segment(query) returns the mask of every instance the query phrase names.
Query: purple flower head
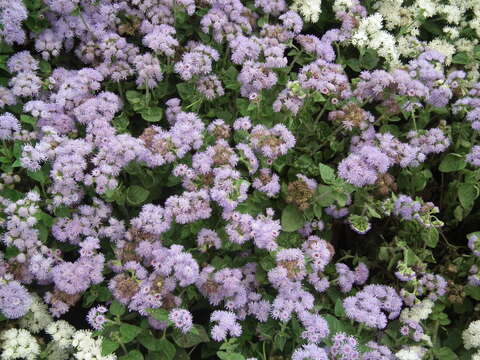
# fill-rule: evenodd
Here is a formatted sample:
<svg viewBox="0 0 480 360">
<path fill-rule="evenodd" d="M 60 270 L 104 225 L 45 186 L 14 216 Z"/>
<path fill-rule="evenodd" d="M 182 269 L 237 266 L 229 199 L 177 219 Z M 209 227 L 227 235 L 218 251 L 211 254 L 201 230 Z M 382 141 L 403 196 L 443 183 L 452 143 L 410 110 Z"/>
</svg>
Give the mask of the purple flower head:
<svg viewBox="0 0 480 360">
<path fill-rule="evenodd" d="M 411 320 L 405 320 L 401 322 L 400 334 L 403 336 L 409 337 L 415 341 L 417 342 L 421 341 L 424 335 L 424 331 L 423 328 L 419 322 Z"/>
<path fill-rule="evenodd" d="M 327 321 L 322 317 L 320 315 L 311 313 L 307 311 L 301 311 L 298 315 L 301 322 L 305 329 L 301 335 L 302 338 L 308 341 L 308 343 L 320 343 L 323 339 L 329 335 L 329 329 Z"/>
<path fill-rule="evenodd" d="M 158 240 L 161 234 L 169 230 L 171 223 L 172 219 L 170 213 L 166 211 L 163 207 L 151 204 L 147 204 L 143 206 L 141 211 L 137 217 L 131 220 L 131 224 L 135 231 L 141 233 L 141 235 L 150 237 L 154 240 Z"/>
<path fill-rule="evenodd" d="M 268 215 L 268 208 L 267 210 L 267 216 L 259 215 L 252 221 L 251 226 L 251 235 L 253 239 L 256 246 L 261 249 L 265 249 L 269 251 L 275 250 L 278 246 L 276 242 L 276 238 L 280 235 L 281 229 L 280 220 L 272 220 L 272 215 Z"/>
<path fill-rule="evenodd" d="M 323 348 L 321 348 L 314 344 L 305 344 L 307 345 L 302 345 L 302 347 L 295 350 L 292 355 L 292 360 L 313 360 L 311 359 L 320 360 L 328 360 L 328 356 L 326 352 Z"/>
<path fill-rule="evenodd" d="M 370 350 L 363 353 L 361 357 L 361 360 L 393 360 L 395 357 L 387 346 L 377 344 L 376 342 L 370 341 L 365 345 L 370 349 Z"/>
<path fill-rule="evenodd" d="M 356 360 L 360 359 L 360 354 L 357 348 L 357 342 L 355 338 L 346 334 L 342 332 L 338 332 L 333 337 L 333 343 L 329 350 L 330 355 L 332 359 L 339 360 Z"/>
<path fill-rule="evenodd" d="M 11 319 L 16 319 L 21 317 L 25 315 L 29 310 L 32 303 L 32 299 L 26 288 L 17 281 L 10 281 L 0 285 L 0 311 L 6 318 Z"/>
<path fill-rule="evenodd" d="M 304 243 L 302 248 L 305 253 L 305 255 L 311 258 L 312 262 L 313 269 L 318 272 L 323 272 L 326 267 L 333 257 L 335 251 L 332 245 L 324 240 L 315 235 L 311 235 Z"/>
<path fill-rule="evenodd" d="M 237 321 L 236 315 L 232 312 L 226 311 L 214 311 L 210 317 L 210 321 L 217 324 L 213 326 L 211 330 L 211 334 L 212 338 L 216 341 L 222 341 L 226 340 L 227 336 L 237 337 L 241 335 L 242 329 L 240 325 Z"/>
<path fill-rule="evenodd" d="M 427 273 L 422 276 L 419 280 L 419 285 L 417 289 L 417 293 L 421 296 L 424 295 L 428 296 L 429 299 L 433 301 L 437 300 L 440 297 L 446 294 L 447 290 L 447 281 L 440 275 Z"/>
<path fill-rule="evenodd" d="M 197 244 L 200 249 L 202 252 L 206 252 L 209 247 L 213 247 L 216 249 L 220 249 L 221 245 L 221 241 L 218 235 L 215 231 L 209 229 L 203 228 L 202 228 L 198 234 L 197 239 Z"/>
<path fill-rule="evenodd" d="M 93 329 L 98 330 L 102 330 L 104 324 L 108 321 L 105 315 L 105 314 L 108 310 L 106 307 L 102 306 L 96 306 L 98 307 L 91 308 L 87 315 L 87 321 Z"/>
<path fill-rule="evenodd" d="M 242 96 L 248 98 L 252 98 L 252 94 L 256 98 L 262 90 L 271 88 L 278 82 L 278 77 L 275 72 L 262 63 L 251 61 L 246 61 L 243 65 L 237 79 L 242 84 L 240 91 Z"/>
<path fill-rule="evenodd" d="M 21 128 L 20 122 L 12 114 L 7 112 L 0 116 L 0 140 L 14 140 L 15 136 L 20 132 Z"/>
<path fill-rule="evenodd" d="M 382 329 L 386 327 L 388 320 L 395 319 L 399 315 L 402 308 L 402 300 L 393 288 L 387 286 L 377 285 L 368 285 L 354 296 L 347 297 L 343 302 L 346 313 L 349 318 L 367 325 L 368 327 Z"/>
<path fill-rule="evenodd" d="M 255 0 L 255 6 L 261 8 L 265 13 L 274 15 L 278 15 L 283 12 L 284 12 L 286 8 L 286 4 L 284 0 Z"/>
<path fill-rule="evenodd" d="M 468 235 L 467 236 L 468 242 L 468 246 L 475 256 L 480 257 L 480 238 L 479 233 L 472 233 Z"/>
<path fill-rule="evenodd" d="M 466 156 L 466 161 L 472 165 L 477 166 L 477 167 L 480 166 L 480 146 L 478 145 L 476 145 L 471 148 L 470 153 L 469 152 Z"/>
<path fill-rule="evenodd" d="M 152 264 L 158 273 L 163 276 L 172 276 L 177 281 L 181 287 L 185 287 L 196 282 L 199 276 L 199 268 L 198 264 L 191 254 L 183 251 L 183 246 L 179 245 L 173 245 L 169 248 L 163 248 L 153 251 L 153 257 Z"/>
<path fill-rule="evenodd" d="M 183 333 L 187 333 L 192 327 L 193 326 L 192 321 L 192 315 L 188 310 L 182 309 L 173 309 L 169 314 L 169 320 L 173 322 L 176 328 L 177 328 Z"/>
<path fill-rule="evenodd" d="M 285 155 L 289 149 L 293 148 L 296 142 L 294 137 L 290 131 L 282 124 L 276 124 L 273 128 L 269 129 L 262 125 L 255 126 L 251 131 L 251 144 L 253 149 L 269 159 L 273 160 L 282 155 Z"/>
<path fill-rule="evenodd" d="M 237 244 L 242 244 L 247 241 L 251 239 L 252 235 L 252 225 L 254 220 L 251 215 L 247 214 L 243 214 L 238 212 L 234 212 L 229 216 L 229 221 L 225 228 L 227 234 L 230 241 Z"/>
<path fill-rule="evenodd" d="M 0 2 L 0 22 L 2 26 L 0 30 L 0 36 L 7 44 L 11 44 L 15 43 L 22 44 L 26 41 L 26 34 L 22 27 L 22 22 L 28 18 L 28 12 L 24 4 L 21 0 L 5 0 Z"/>
<path fill-rule="evenodd" d="M 268 168 L 263 168 L 259 170 L 258 177 L 255 178 L 252 184 L 253 188 L 254 188 L 264 193 L 269 197 L 273 197 L 280 192 L 280 180 L 278 175 L 274 173 Z"/>
<path fill-rule="evenodd" d="M 21 51 L 10 57 L 7 62 L 7 66 L 10 73 L 28 72 L 32 73 L 38 70 L 39 64 L 37 60 L 32 57 L 29 51 Z"/>
<path fill-rule="evenodd" d="M 203 77 L 199 78 L 196 84 L 197 91 L 203 95 L 206 99 L 210 101 L 215 99 L 224 95 L 225 93 L 222 83 L 219 78 L 215 75 L 208 75 Z"/>
<path fill-rule="evenodd" d="M 134 60 L 134 65 L 136 69 L 137 73 L 137 78 L 136 83 L 138 87 L 155 88 L 158 84 L 163 78 L 159 60 L 155 57 L 148 53 L 142 55 L 137 55 Z"/>
</svg>

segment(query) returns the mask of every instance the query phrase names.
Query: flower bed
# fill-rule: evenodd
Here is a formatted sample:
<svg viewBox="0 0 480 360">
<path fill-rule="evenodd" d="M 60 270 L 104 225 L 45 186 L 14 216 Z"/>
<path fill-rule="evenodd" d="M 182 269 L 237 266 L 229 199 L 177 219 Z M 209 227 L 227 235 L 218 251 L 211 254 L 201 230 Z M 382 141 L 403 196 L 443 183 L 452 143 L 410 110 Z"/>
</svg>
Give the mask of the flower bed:
<svg viewBox="0 0 480 360">
<path fill-rule="evenodd" d="M 480 235 L 478 231 L 480 163 L 480 96 L 479 67 L 480 5 L 475 1 L 446 1 L 271 0 L 0 0 L 0 359 L 76 359 L 137 360 L 146 359 L 297 360 L 480 359 Z"/>
</svg>

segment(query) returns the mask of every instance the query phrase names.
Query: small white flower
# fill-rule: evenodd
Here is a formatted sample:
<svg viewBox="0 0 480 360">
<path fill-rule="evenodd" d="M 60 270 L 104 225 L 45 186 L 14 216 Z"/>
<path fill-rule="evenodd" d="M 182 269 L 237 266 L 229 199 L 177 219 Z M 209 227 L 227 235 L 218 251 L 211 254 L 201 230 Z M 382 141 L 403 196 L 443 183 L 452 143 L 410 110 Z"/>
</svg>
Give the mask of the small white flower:
<svg viewBox="0 0 480 360">
<path fill-rule="evenodd" d="M 0 337 L 1 341 L 1 349 L 2 349 L 0 357 L 2 360 L 19 359 L 33 360 L 36 359 L 40 352 L 40 347 L 37 341 L 27 330 L 21 329 L 11 329 L 2 333 Z"/>
<path fill-rule="evenodd" d="M 44 329 L 54 320 L 48 311 L 47 306 L 43 302 L 38 296 L 34 295 L 32 299 L 32 304 L 29 312 L 25 316 L 21 318 L 20 322 L 20 326 L 29 330 L 30 332 L 35 334 Z"/>
<path fill-rule="evenodd" d="M 400 319 L 403 321 L 411 320 L 412 321 L 419 322 L 422 320 L 426 320 L 431 313 L 434 305 L 433 301 L 429 299 L 425 299 L 420 302 L 414 305 L 410 308 L 405 308 L 400 315 Z"/>
<path fill-rule="evenodd" d="M 305 21 L 316 22 L 318 21 L 321 10 L 321 0 L 295 0 L 291 8 L 292 10 L 297 11 L 302 15 Z"/>
<path fill-rule="evenodd" d="M 52 336 L 53 340 L 58 344 L 58 346 L 64 349 L 70 348 L 72 345 L 72 338 L 75 333 L 75 328 L 63 320 L 61 320 L 50 323 L 45 330 L 48 334 Z"/>
<path fill-rule="evenodd" d="M 463 338 L 464 346 L 467 350 L 469 349 L 476 348 L 480 348 L 480 320 L 477 320 L 470 323 L 467 329 L 463 331 L 462 338 Z"/>
<path fill-rule="evenodd" d="M 427 351 L 428 350 L 423 347 L 419 346 L 408 346 L 410 347 L 406 347 L 395 354 L 398 359 L 401 360 L 420 360 L 423 358 Z"/>
</svg>

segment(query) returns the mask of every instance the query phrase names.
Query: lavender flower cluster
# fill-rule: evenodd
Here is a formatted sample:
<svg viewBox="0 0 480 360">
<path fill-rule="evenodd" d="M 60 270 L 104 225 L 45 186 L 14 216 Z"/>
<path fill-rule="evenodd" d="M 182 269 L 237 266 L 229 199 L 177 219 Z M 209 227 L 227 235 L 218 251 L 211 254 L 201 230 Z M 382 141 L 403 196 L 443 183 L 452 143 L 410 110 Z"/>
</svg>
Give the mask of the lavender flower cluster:
<svg viewBox="0 0 480 360">
<path fill-rule="evenodd" d="M 480 283 L 480 234 L 471 232 L 463 244 L 452 238 L 472 227 L 478 213 L 480 150 L 477 139 L 480 128 L 480 84 L 437 48 L 425 46 L 406 63 L 381 62 L 383 49 L 389 46 L 390 37 L 368 34 L 378 42 L 352 56 L 352 46 L 362 44 L 365 23 L 379 18 L 372 8 L 355 0 L 337 0 L 328 5 L 336 25 L 320 34 L 306 22 L 319 17 L 310 12 L 322 8 L 320 0 L 297 1 L 187 0 L 76 0 L 0 1 L 0 227 L 0 337 L 4 339 L 2 359 L 35 358 L 115 359 L 123 350 L 128 359 L 160 356 L 171 359 L 193 353 L 192 358 L 263 359 L 273 358 L 378 360 L 448 358 L 448 315 L 473 313 Z M 77 330 L 63 320 L 80 312 L 87 314 L 82 321 L 96 332 Z"/>
</svg>

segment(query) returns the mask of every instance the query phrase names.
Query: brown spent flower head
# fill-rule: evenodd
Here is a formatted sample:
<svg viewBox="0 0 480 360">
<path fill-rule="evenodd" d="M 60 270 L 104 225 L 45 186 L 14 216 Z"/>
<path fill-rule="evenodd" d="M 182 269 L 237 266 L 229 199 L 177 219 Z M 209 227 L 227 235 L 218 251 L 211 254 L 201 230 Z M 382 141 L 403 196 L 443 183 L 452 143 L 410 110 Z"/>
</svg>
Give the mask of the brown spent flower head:
<svg viewBox="0 0 480 360">
<path fill-rule="evenodd" d="M 308 186 L 303 180 L 296 180 L 288 185 L 288 191 L 286 199 L 287 203 L 292 203 L 296 205 L 301 211 L 308 209 L 310 206 L 310 201 L 313 196 L 315 191 Z"/>
<path fill-rule="evenodd" d="M 113 278 L 116 282 L 116 289 L 122 298 L 125 298 L 130 299 L 138 292 L 139 288 L 139 286 L 136 280 L 125 274 L 118 274 Z"/>
<path fill-rule="evenodd" d="M 155 126 L 152 126 L 145 129 L 141 136 L 138 138 L 143 141 L 148 149 L 154 153 L 158 153 L 164 155 L 170 152 L 174 152 L 175 146 L 169 137 L 165 138 L 157 139 L 155 138 L 158 132 Z"/>
<path fill-rule="evenodd" d="M 81 297 L 81 293 L 73 294 L 68 294 L 57 289 L 55 289 L 52 294 L 51 298 L 50 303 L 55 303 L 56 301 L 60 301 L 70 306 L 74 306 Z"/>
<path fill-rule="evenodd" d="M 448 288 L 447 286 L 448 294 L 448 300 L 452 303 L 456 304 L 460 304 L 463 303 L 466 296 L 465 289 L 464 291 L 464 286 L 460 284 L 455 284 L 452 280 L 448 280 Z"/>
<path fill-rule="evenodd" d="M 287 277 L 292 280 L 296 278 L 296 274 L 300 271 L 298 261 L 290 260 L 288 261 L 287 260 L 279 262 L 279 265 L 287 270 Z"/>
<path fill-rule="evenodd" d="M 124 247 L 116 247 L 114 251 L 117 259 L 121 261 L 123 263 L 125 263 L 129 261 L 139 261 L 142 259 L 138 255 L 135 250 L 137 246 L 138 242 L 127 242 L 122 246 Z"/>
<path fill-rule="evenodd" d="M 384 196 L 388 195 L 391 192 L 395 192 L 397 189 L 397 185 L 393 176 L 387 173 L 384 173 L 379 175 L 377 181 L 376 180 L 377 190 L 378 194 Z"/>
<path fill-rule="evenodd" d="M 222 125 L 215 125 L 214 129 L 213 130 L 213 134 L 216 138 L 225 139 L 226 139 L 230 138 L 231 132 L 229 126 L 225 124 L 220 124 Z"/>
<path fill-rule="evenodd" d="M 215 145 L 214 146 L 214 153 L 215 151 L 213 158 L 214 164 L 217 166 L 227 165 L 230 163 L 230 159 L 234 154 L 233 150 L 228 146 L 226 146 L 222 144 L 217 144 Z"/>
</svg>

